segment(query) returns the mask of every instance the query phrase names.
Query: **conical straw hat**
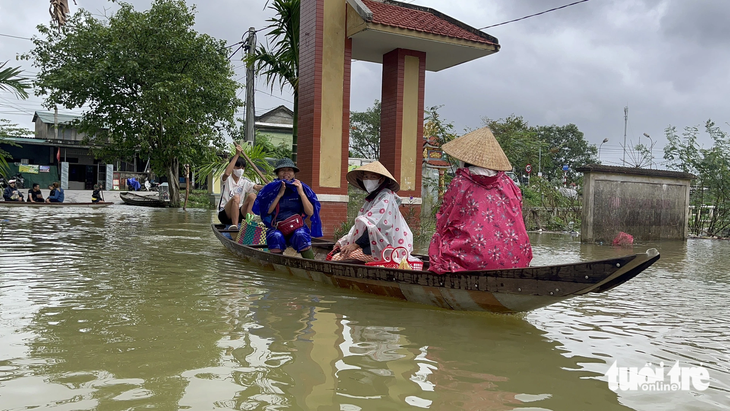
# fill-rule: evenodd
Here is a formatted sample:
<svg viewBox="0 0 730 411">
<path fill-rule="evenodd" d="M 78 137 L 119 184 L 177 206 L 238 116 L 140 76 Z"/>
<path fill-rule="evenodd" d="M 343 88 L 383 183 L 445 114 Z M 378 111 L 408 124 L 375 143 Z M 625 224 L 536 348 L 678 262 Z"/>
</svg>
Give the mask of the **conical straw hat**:
<svg viewBox="0 0 730 411">
<path fill-rule="evenodd" d="M 454 140 L 443 145 L 442 150 L 451 156 L 466 163 L 480 167 L 498 171 L 511 171 L 512 167 L 507 157 L 489 128 L 485 127 L 466 134 Z"/>
<path fill-rule="evenodd" d="M 390 189 L 394 192 L 398 192 L 400 188 L 399 184 L 385 167 L 379 161 L 375 161 L 366 165 L 362 166 L 347 173 L 347 179 L 349 183 L 366 191 L 362 181 L 362 177 L 365 172 L 370 172 L 386 177 L 386 187 Z"/>
</svg>

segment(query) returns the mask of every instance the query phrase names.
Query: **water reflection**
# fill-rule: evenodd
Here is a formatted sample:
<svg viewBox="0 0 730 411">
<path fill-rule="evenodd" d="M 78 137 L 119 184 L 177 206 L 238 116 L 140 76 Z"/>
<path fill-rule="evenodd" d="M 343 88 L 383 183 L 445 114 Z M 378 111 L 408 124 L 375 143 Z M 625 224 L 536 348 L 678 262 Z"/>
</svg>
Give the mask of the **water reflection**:
<svg viewBox="0 0 730 411">
<path fill-rule="evenodd" d="M 633 249 L 581 244 L 575 237 L 545 233 L 532 235 L 537 265 L 606 258 L 658 247 L 663 257 L 653 268 L 606 294 L 588 295 L 521 316 L 510 316 L 453 312 L 366 295 L 299 280 L 244 263 L 225 251 L 209 231 L 213 212 L 162 210 L 114 206 L 107 209 L 62 211 L 42 220 L 32 211 L 16 210 L 0 242 L 0 410 L 43 409 L 212 409 L 393 410 L 418 408 L 475 410 L 524 408 L 557 410 L 610 409 L 726 409 L 730 399 L 730 363 L 728 306 L 728 242 L 699 240 L 634 245 Z M 627 367 L 662 361 L 707 366 L 712 386 L 704 392 L 638 393 L 609 391 L 604 374 L 615 359 Z"/>
<path fill-rule="evenodd" d="M 557 344 L 545 338 L 544 333 L 518 316 L 478 315 L 428 309 L 413 309 L 411 304 L 371 297 L 357 298 L 348 293 L 323 295 L 314 287 L 311 294 L 295 288 L 260 294 L 251 299 L 246 312 L 240 312 L 238 339 L 224 338 L 223 345 L 229 348 L 224 356 L 224 364 L 234 364 L 234 370 L 226 374 L 225 368 L 196 370 L 189 373 L 193 378 L 180 405 L 192 406 L 213 380 L 217 384 L 228 385 L 229 397 L 222 402 L 235 409 L 258 409 L 284 407 L 299 409 L 404 409 L 410 407 L 438 409 L 510 409 L 522 405 L 552 409 L 587 408 L 600 395 L 603 409 L 622 409 L 615 396 L 602 381 L 580 378 L 594 373 L 575 371 L 580 361 L 594 361 L 590 358 L 567 357 Z M 226 277 L 226 290 L 237 289 L 235 277 Z M 236 393 L 234 384 L 243 387 Z"/>
<path fill-rule="evenodd" d="M 691 239 L 685 242 L 674 241 L 639 243 L 628 249 L 596 245 L 585 245 L 572 241 L 564 241 L 558 252 L 548 257 L 542 252 L 543 263 L 559 262 L 563 255 L 580 254 L 592 258 L 607 258 L 618 252 L 641 252 L 653 246 L 661 252 L 661 258 L 654 266 L 631 281 L 605 294 L 588 295 L 531 313 L 526 318 L 547 332 L 547 337 L 560 342 L 571 353 L 602 359 L 603 362 L 581 363 L 581 369 L 603 375 L 615 360 L 622 366 L 643 367 L 646 363 L 659 364 L 673 364 L 678 360 L 682 366 L 701 366 L 709 370 L 711 387 L 705 391 L 672 392 L 668 393 L 620 392 L 621 403 L 637 409 L 730 409 L 730 322 L 726 308 L 730 302 L 727 290 L 730 282 L 730 274 L 727 269 L 730 243 L 720 240 Z"/>
</svg>

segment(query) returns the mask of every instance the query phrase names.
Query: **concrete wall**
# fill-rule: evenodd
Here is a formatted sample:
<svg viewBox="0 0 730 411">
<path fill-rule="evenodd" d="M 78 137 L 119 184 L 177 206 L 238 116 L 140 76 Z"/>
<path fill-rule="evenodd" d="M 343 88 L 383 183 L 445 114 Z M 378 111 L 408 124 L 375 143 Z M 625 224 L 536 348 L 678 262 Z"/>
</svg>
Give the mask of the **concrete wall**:
<svg viewBox="0 0 730 411">
<path fill-rule="evenodd" d="M 582 242 L 611 242 L 619 232 L 623 231 L 633 236 L 635 240 L 663 240 L 686 239 L 688 234 L 689 189 L 691 180 L 694 176 L 690 174 L 660 170 L 651 170 L 621 167 L 589 165 L 575 170 L 584 173 L 584 184 L 581 235 Z"/>
</svg>

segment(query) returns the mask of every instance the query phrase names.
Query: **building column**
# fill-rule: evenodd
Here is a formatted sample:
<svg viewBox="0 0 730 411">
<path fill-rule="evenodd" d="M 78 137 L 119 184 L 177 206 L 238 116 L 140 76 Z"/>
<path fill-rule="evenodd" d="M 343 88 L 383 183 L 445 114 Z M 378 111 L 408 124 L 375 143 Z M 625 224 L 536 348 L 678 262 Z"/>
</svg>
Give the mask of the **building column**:
<svg viewBox="0 0 730 411">
<path fill-rule="evenodd" d="M 403 198 L 403 203 L 408 209 L 403 213 L 409 221 L 409 225 L 417 224 L 421 206 L 422 154 L 423 122 L 424 118 L 424 93 L 426 53 L 404 49 L 395 49 L 383 56 L 381 119 L 380 160 L 399 182 L 401 189 L 398 194 Z"/>
<path fill-rule="evenodd" d="M 348 199 L 346 178 L 349 147 L 349 115 L 351 54 L 352 42 L 346 36 L 346 2 L 341 0 L 302 0 L 300 8 L 300 48 L 298 120 L 298 178 L 310 186 L 318 196 L 322 207 L 320 215 L 323 223 L 324 238 L 332 238 L 335 230 L 346 220 Z"/>
</svg>

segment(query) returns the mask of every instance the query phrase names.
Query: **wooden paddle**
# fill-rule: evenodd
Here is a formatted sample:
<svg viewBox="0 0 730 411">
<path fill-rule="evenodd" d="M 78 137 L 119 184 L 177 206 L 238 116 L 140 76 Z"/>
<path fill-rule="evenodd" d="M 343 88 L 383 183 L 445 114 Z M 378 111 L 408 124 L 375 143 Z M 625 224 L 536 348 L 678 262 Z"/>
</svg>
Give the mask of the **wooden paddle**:
<svg viewBox="0 0 730 411">
<path fill-rule="evenodd" d="M 189 164 L 185 164 L 184 167 L 185 173 L 186 191 L 186 195 L 183 207 L 183 211 L 186 211 L 186 208 L 189 196 L 190 191 L 189 174 Z"/>
<path fill-rule="evenodd" d="M 241 154 L 248 163 L 255 171 L 259 177 L 260 177 L 264 184 L 267 184 L 269 181 L 260 171 L 256 165 L 253 162 L 247 155 L 243 150 Z"/>
</svg>

